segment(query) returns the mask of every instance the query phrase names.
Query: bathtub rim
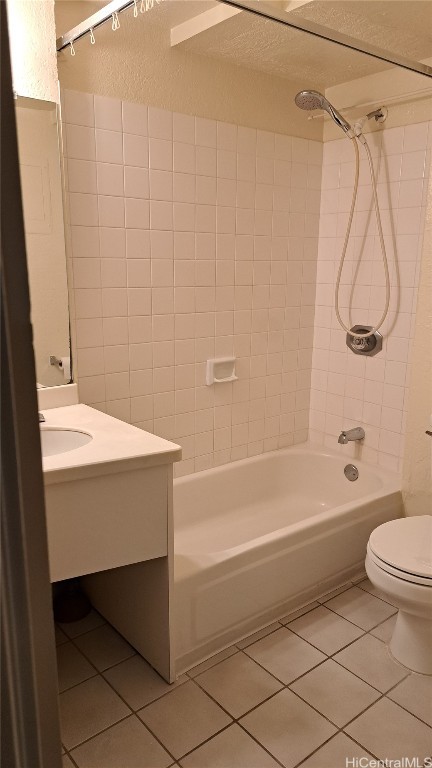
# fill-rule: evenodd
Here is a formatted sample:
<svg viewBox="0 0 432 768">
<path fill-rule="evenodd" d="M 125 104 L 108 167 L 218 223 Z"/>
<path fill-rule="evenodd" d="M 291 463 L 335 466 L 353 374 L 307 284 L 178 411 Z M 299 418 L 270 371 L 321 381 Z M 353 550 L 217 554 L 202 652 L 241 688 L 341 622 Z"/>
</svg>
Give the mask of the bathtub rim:
<svg viewBox="0 0 432 768">
<path fill-rule="evenodd" d="M 360 506 L 366 506 L 374 502 L 394 495 L 401 496 L 401 480 L 400 476 L 377 467 L 377 473 L 382 482 L 382 487 L 378 490 L 372 491 L 349 501 L 319 512 L 309 517 L 269 532 L 232 547 L 217 550 L 193 551 L 188 551 L 176 549 L 175 532 L 174 536 L 174 555 L 182 556 L 202 567 L 205 562 L 209 566 L 248 551 L 256 545 L 270 543 L 289 531 L 294 537 L 312 528 L 326 524 L 334 525 Z M 176 526 L 175 491 L 176 485 L 189 485 L 194 479 L 196 475 L 200 475 L 200 479 L 221 475 L 228 468 L 260 463 L 265 459 L 269 459 L 274 455 L 317 455 L 332 459 L 338 458 L 339 454 L 328 449 L 317 450 L 317 446 L 311 443 L 306 443 L 300 448 L 292 446 L 243 459 L 179 478 L 174 481 L 174 532 Z M 369 468 L 373 466 L 357 460 L 360 470 L 364 467 Z"/>
<path fill-rule="evenodd" d="M 267 451 L 253 456 L 227 462 L 218 466 L 184 475 L 174 478 L 174 487 L 188 484 L 195 478 L 211 477 L 216 476 L 228 470 L 247 465 L 259 463 L 272 456 L 277 456 L 293 454 L 318 455 L 328 458 L 342 458 L 342 454 L 337 451 L 313 442 L 307 442 Z M 359 458 L 347 456 L 346 461 L 347 464 L 353 463 L 361 469 L 363 468 L 368 471 L 375 473 L 383 479 L 385 485 L 388 483 L 391 490 L 401 490 L 402 479 L 401 474 L 393 472 L 384 468 L 369 463 Z"/>
</svg>

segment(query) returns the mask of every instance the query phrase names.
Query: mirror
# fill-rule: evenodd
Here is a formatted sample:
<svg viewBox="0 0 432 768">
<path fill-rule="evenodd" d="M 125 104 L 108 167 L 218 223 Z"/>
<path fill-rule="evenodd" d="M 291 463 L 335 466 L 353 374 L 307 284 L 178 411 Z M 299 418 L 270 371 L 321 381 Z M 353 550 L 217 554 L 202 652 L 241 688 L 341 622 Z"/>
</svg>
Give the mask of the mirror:
<svg viewBox="0 0 432 768">
<path fill-rule="evenodd" d="M 37 384 L 44 387 L 70 383 L 69 307 L 66 263 L 59 122 L 58 117 L 58 105 L 51 102 L 18 97 L 16 101 L 17 131 L 27 257 Z"/>
</svg>

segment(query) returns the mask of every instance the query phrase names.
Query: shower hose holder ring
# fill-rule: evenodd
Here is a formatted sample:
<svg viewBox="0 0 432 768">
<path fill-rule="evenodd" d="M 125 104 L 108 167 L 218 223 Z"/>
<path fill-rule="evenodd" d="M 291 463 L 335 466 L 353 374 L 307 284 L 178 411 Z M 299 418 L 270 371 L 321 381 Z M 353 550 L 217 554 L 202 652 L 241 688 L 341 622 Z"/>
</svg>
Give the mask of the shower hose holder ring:
<svg viewBox="0 0 432 768">
<path fill-rule="evenodd" d="M 373 356 L 377 354 L 382 350 L 383 336 L 377 331 L 371 336 L 366 337 L 356 336 L 351 336 L 348 332 L 346 335 L 346 344 L 355 354 L 369 356 Z M 349 330 L 353 333 L 365 334 L 372 330 L 372 326 L 360 325 L 355 325 Z"/>
</svg>

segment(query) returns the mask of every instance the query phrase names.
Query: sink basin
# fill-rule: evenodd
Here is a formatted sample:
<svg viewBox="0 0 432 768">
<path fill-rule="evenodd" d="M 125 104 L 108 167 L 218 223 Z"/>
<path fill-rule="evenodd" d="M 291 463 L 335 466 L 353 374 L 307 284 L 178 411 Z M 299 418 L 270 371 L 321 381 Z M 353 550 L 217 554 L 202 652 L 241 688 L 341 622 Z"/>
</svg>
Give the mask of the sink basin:
<svg viewBox="0 0 432 768">
<path fill-rule="evenodd" d="M 44 427 L 40 429 L 42 456 L 45 457 L 68 452 L 79 448 L 90 442 L 93 438 L 90 434 L 82 431 L 70 429 Z"/>
</svg>

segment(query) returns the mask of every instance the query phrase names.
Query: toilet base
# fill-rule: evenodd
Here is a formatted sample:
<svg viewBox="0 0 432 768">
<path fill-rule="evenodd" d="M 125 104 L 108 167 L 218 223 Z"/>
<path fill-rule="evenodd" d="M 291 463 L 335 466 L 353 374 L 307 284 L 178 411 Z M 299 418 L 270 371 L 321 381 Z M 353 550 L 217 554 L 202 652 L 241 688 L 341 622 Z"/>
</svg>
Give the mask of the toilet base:
<svg viewBox="0 0 432 768">
<path fill-rule="evenodd" d="M 395 659 L 404 666 L 412 671 L 427 675 L 432 675 L 432 620 L 424 618 L 399 610 L 395 627 L 389 647 L 392 654 Z"/>
</svg>

